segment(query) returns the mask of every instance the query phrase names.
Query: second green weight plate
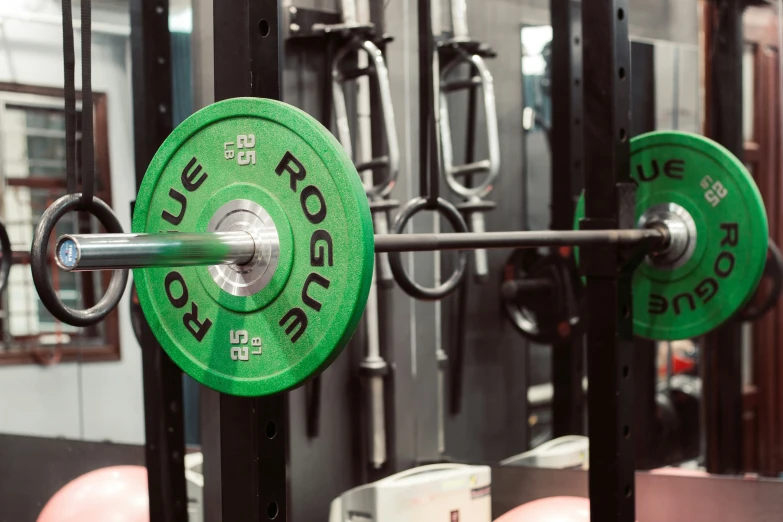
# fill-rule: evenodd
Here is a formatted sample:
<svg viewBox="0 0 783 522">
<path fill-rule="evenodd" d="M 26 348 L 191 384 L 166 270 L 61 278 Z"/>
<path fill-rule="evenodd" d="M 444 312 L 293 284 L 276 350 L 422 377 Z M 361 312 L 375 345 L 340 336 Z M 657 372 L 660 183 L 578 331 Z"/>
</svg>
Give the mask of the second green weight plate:
<svg viewBox="0 0 783 522">
<path fill-rule="evenodd" d="M 660 266 L 645 258 L 633 275 L 633 312 L 634 334 L 656 340 L 676 340 L 700 336 L 716 328 L 731 318 L 752 296 L 762 276 L 766 260 L 768 236 L 768 223 L 762 198 L 752 178 L 743 164 L 725 148 L 706 138 L 688 133 L 665 131 L 641 135 L 631 141 L 631 175 L 638 185 L 636 196 L 636 213 L 637 223 L 653 209 L 671 208 L 690 217 L 697 233 L 695 243 L 689 245 L 689 252 L 681 261 L 668 266 Z M 575 228 L 584 216 L 584 196 L 578 203 L 575 219 Z"/>
<path fill-rule="evenodd" d="M 257 241 L 264 261 L 255 265 L 210 267 L 135 269 L 134 276 L 142 309 L 159 343 L 184 372 L 207 386 L 229 395 L 262 396 L 289 390 L 323 370 L 339 354 L 354 332 L 365 306 L 373 269 L 374 245 L 372 223 L 367 199 L 353 164 L 335 138 L 313 118 L 292 106 L 266 99 L 229 99 L 201 109 L 177 127 L 157 152 L 148 169 L 140 189 L 133 220 L 133 232 L 140 233 L 248 230 L 255 226 L 264 228 Z"/>
</svg>

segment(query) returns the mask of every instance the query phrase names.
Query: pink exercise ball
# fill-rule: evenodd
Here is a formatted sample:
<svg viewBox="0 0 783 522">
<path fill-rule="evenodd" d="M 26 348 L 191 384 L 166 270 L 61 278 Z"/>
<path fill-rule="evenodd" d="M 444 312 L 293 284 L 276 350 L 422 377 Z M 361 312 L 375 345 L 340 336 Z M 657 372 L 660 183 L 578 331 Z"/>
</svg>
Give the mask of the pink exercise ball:
<svg viewBox="0 0 783 522">
<path fill-rule="evenodd" d="M 73 480 L 61 488 L 47 503 L 38 517 L 37 522 L 149 522 L 149 505 L 146 467 L 138 466 L 115 466 L 92 471 Z"/>
<path fill-rule="evenodd" d="M 663 475 L 667 475 L 689 477 L 710 477 L 709 473 L 701 470 L 696 470 L 679 468 L 675 467 L 666 467 L 650 470 L 650 474 Z"/>
<path fill-rule="evenodd" d="M 590 522 L 590 503 L 588 498 L 560 496 L 541 499 L 526 503 L 508 512 L 494 522 Z"/>
</svg>

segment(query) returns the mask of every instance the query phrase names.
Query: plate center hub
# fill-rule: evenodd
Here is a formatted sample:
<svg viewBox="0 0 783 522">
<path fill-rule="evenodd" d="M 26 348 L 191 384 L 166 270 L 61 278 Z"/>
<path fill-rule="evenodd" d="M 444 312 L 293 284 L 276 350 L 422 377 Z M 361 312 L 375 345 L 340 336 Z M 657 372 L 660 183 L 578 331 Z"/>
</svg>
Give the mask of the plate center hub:
<svg viewBox="0 0 783 522">
<path fill-rule="evenodd" d="M 695 221 L 685 208 L 675 203 L 666 203 L 653 206 L 646 210 L 640 217 L 638 221 L 638 228 L 649 228 L 657 226 L 664 226 L 670 234 L 670 241 L 666 248 L 655 252 L 646 257 L 647 263 L 657 268 L 673 270 L 685 265 L 691 258 L 696 248 L 697 232 Z"/>
<path fill-rule="evenodd" d="M 249 233 L 254 239 L 256 251 L 252 260 L 245 264 L 215 265 L 208 268 L 211 277 L 223 291 L 236 296 L 251 296 L 263 290 L 272 278 L 278 265 L 280 250 L 280 243 L 277 229 L 272 218 L 265 209 L 253 201 L 241 199 L 230 201 L 219 208 L 209 221 L 208 232 L 217 232 L 240 231 Z"/>
</svg>

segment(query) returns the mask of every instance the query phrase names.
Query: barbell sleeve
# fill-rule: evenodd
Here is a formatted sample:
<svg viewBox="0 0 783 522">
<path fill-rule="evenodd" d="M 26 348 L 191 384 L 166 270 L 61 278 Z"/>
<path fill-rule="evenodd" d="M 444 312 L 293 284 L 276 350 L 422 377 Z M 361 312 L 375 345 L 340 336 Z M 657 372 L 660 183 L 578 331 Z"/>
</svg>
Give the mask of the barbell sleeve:
<svg viewBox="0 0 783 522">
<path fill-rule="evenodd" d="M 58 239 L 55 258 L 57 265 L 67 271 L 83 271 L 117 269 L 216 265 L 223 264 L 244 264 L 250 262 L 255 255 L 256 248 L 254 239 L 248 232 L 199 233 L 121 234 L 99 234 L 63 235 Z"/>
<path fill-rule="evenodd" d="M 55 258 L 57 265 L 67 271 L 80 271 L 187 266 L 204 266 L 224 264 L 246 264 L 254 258 L 256 250 L 254 238 L 247 232 L 215 232 L 207 233 L 113 234 L 64 235 L 58 239 Z M 665 225 L 648 228 L 621 230 L 534 231 L 467 233 L 393 234 L 375 236 L 375 252 L 437 251 L 442 250 L 469 250 L 491 248 L 529 248 L 551 246 L 621 245 L 647 244 L 652 248 L 663 248 L 670 242 L 671 232 Z"/>
</svg>

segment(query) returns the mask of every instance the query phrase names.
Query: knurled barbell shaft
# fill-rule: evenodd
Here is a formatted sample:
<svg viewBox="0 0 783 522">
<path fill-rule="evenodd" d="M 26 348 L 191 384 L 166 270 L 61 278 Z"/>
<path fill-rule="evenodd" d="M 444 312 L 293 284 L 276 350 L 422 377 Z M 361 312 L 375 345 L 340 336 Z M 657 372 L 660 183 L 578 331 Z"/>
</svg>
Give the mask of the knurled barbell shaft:
<svg viewBox="0 0 783 522">
<path fill-rule="evenodd" d="M 461 250 L 511 248 L 529 248 L 553 246 L 583 246 L 599 244 L 619 244 L 628 245 L 649 242 L 651 247 L 664 246 L 669 240 L 669 232 L 664 226 L 652 228 L 620 230 L 532 231 L 465 233 L 399 234 L 393 234 L 375 237 L 375 252 L 437 251 L 442 250 Z"/>
<path fill-rule="evenodd" d="M 233 264 L 243 264 L 252 260 L 256 249 L 253 237 L 245 232 L 216 232 L 212 233 L 114 234 L 65 235 L 59 238 L 55 255 L 58 266 L 69 271 L 84 271 L 129 268 L 144 268 Z M 581 246 L 601 244 L 627 245 L 648 243 L 651 248 L 662 247 L 669 243 L 670 234 L 665 226 L 644 229 L 579 231 L 537 231 L 375 235 L 375 252 L 435 251 L 440 250 L 469 250 L 483 248 L 528 248 L 550 246 Z"/>
</svg>

